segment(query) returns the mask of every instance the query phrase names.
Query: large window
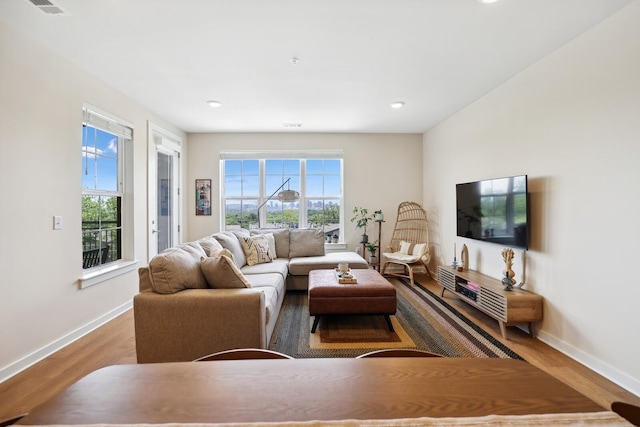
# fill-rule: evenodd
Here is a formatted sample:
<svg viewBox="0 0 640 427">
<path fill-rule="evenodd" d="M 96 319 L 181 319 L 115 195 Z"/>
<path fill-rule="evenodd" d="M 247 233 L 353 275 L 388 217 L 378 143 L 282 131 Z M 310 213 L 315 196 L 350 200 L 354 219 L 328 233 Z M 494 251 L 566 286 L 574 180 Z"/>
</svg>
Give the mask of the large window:
<svg viewBox="0 0 640 427">
<path fill-rule="evenodd" d="M 115 120 L 85 108 L 83 112 L 82 145 L 82 232 L 83 268 L 86 269 L 122 259 L 122 226 L 124 186 L 123 163 L 124 141 L 132 139 L 132 129 Z"/>
<path fill-rule="evenodd" d="M 323 158 L 322 153 L 313 158 L 281 158 L 278 154 L 258 156 L 254 158 L 247 154 L 237 155 L 230 153 L 224 153 L 221 160 L 222 180 L 223 184 L 221 189 L 224 223 L 224 229 L 229 230 L 241 228 L 321 228 L 327 236 L 338 235 L 341 241 L 342 217 L 342 158 L 334 153 Z M 280 201 L 277 195 L 284 190 L 293 190 L 299 192 L 300 198 L 296 201 Z"/>
</svg>

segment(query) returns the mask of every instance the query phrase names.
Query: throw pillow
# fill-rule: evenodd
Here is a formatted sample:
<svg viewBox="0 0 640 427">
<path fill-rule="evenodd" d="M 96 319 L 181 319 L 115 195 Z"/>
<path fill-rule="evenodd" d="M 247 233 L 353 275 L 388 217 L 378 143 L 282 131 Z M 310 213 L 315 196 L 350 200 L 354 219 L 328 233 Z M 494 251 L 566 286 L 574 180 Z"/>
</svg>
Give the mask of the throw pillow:
<svg viewBox="0 0 640 427">
<path fill-rule="evenodd" d="M 178 292 L 185 289 L 207 288 L 207 283 L 199 267 L 199 259 L 206 254 L 198 243 L 192 242 L 180 246 L 168 249 L 152 258 L 149 264 L 149 272 L 152 286 L 155 292 L 163 294 L 169 294 Z"/>
<path fill-rule="evenodd" d="M 414 246 L 412 254 L 415 256 L 421 257 L 426 251 L 426 248 L 427 244 L 425 243 L 420 243 L 422 244 L 417 244 Z"/>
<path fill-rule="evenodd" d="M 264 235 L 267 240 L 268 244 L 268 251 L 269 257 L 273 260 L 277 258 L 277 254 L 275 238 L 273 234 L 271 233 L 266 233 Z"/>
<path fill-rule="evenodd" d="M 206 254 L 210 254 L 213 250 L 217 250 L 222 249 L 222 245 L 214 238 L 211 236 L 207 236 L 196 241 L 198 242 L 203 249 L 204 250 Z"/>
<path fill-rule="evenodd" d="M 324 237 L 324 232 L 320 229 L 290 229 L 290 240 L 289 257 L 292 258 L 296 257 L 319 256 L 325 256 Z"/>
<path fill-rule="evenodd" d="M 258 264 L 271 262 L 272 260 L 269 255 L 269 244 L 267 238 L 263 235 L 257 235 L 249 237 L 238 237 L 242 245 L 246 259 L 247 265 L 251 266 Z"/>
<path fill-rule="evenodd" d="M 251 286 L 244 276 L 229 256 L 221 255 L 211 257 L 202 257 L 200 261 L 200 268 L 210 288 L 217 289 L 242 288 L 251 288 Z"/>
<path fill-rule="evenodd" d="M 274 228 L 270 228 L 266 229 L 254 229 L 250 230 L 251 235 L 262 234 L 273 234 L 275 242 L 276 258 L 289 258 L 290 234 L 290 230 L 287 228 L 278 229 Z"/>
<path fill-rule="evenodd" d="M 236 264 L 238 268 L 242 268 L 246 263 L 246 258 L 241 244 L 237 235 L 232 232 L 228 231 L 222 231 L 217 233 L 212 236 L 221 244 L 221 246 L 229 250 L 234 255 L 233 259 Z"/>
<path fill-rule="evenodd" d="M 400 243 L 400 251 L 399 249 L 400 254 L 407 255 L 408 255 L 410 250 L 411 244 L 410 242 L 402 241 Z"/>
</svg>

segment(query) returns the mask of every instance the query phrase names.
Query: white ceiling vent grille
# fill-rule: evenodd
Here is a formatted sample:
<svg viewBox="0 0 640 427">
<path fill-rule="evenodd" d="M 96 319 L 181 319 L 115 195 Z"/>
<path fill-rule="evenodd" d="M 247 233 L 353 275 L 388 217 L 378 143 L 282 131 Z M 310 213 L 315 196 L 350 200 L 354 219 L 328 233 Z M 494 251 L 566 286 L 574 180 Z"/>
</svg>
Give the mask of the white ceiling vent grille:
<svg viewBox="0 0 640 427">
<path fill-rule="evenodd" d="M 35 6 L 39 9 L 44 13 L 50 15 L 69 15 L 55 4 L 48 0 L 26 0 L 30 3 Z"/>
</svg>

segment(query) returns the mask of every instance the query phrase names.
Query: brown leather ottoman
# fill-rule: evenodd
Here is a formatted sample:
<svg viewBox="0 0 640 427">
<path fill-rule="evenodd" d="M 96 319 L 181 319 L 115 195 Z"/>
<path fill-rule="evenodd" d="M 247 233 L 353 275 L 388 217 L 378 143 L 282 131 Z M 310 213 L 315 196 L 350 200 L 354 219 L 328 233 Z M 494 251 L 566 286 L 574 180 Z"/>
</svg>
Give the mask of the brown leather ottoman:
<svg viewBox="0 0 640 427">
<path fill-rule="evenodd" d="M 396 314 L 396 290 L 388 281 L 375 270 L 371 269 L 356 269 L 351 272 L 357 280 L 357 284 L 340 284 L 337 279 L 334 270 L 313 270 L 309 272 L 308 291 L 308 302 L 310 315 L 315 317 L 311 332 L 315 333 L 320 317 L 324 315 L 341 314 L 359 314 L 384 315 L 390 331 L 394 331 L 389 315 Z"/>
</svg>

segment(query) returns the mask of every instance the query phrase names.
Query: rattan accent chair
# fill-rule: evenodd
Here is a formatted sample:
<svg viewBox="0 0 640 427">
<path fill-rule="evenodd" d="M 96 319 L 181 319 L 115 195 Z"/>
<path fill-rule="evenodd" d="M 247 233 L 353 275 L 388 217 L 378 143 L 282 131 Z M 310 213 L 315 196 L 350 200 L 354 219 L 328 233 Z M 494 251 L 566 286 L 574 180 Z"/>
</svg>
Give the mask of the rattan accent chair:
<svg viewBox="0 0 640 427">
<path fill-rule="evenodd" d="M 383 252 L 384 262 L 381 271 L 383 275 L 407 278 L 414 284 L 414 268 L 424 269 L 427 275 L 431 276 L 427 265 L 430 261 L 429 244 L 429 235 L 427 213 L 419 203 L 407 201 L 399 205 L 396 223 L 387 252 Z M 386 271 L 390 264 L 402 267 L 402 272 Z"/>
</svg>

